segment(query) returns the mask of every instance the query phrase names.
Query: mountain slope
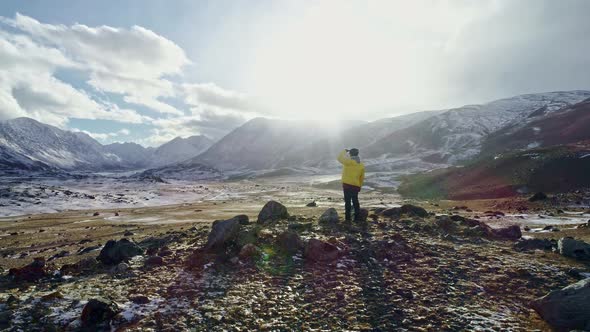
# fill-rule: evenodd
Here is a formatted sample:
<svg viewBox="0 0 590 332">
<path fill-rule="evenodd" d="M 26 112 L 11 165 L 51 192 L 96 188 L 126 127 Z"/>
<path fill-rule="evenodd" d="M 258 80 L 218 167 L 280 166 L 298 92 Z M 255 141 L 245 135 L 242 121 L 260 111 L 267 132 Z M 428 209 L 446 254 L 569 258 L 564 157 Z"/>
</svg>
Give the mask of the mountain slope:
<svg viewBox="0 0 590 332">
<path fill-rule="evenodd" d="M 140 145 L 135 143 L 126 142 L 124 143 L 115 143 L 109 144 L 104 146 L 104 150 L 109 153 L 115 155 L 122 164 L 132 168 L 142 168 L 148 166 L 151 162 L 154 148 L 146 148 Z"/>
<path fill-rule="evenodd" d="M 66 170 L 98 170 L 119 168 L 120 164 L 115 156 L 105 153 L 102 145 L 84 133 L 75 133 L 62 130 L 56 127 L 44 124 L 29 118 L 18 118 L 0 122 L 0 144 L 3 148 L 3 154 L 14 159 L 30 160 L 34 163 L 40 163 Z"/>
<path fill-rule="evenodd" d="M 151 165 L 152 166 L 158 167 L 183 161 L 197 156 L 208 149 L 214 142 L 208 137 L 200 135 L 184 138 L 178 137 L 162 145 L 153 151 Z"/>
<path fill-rule="evenodd" d="M 566 91 L 524 95 L 503 99 L 480 105 L 473 105 L 449 110 L 443 113 L 427 119 L 412 126 L 395 132 L 365 149 L 365 157 L 374 158 L 391 156 L 410 155 L 418 156 L 423 159 L 451 163 L 467 160 L 475 156 L 480 152 L 482 140 L 488 135 L 505 127 L 520 122 L 530 121 L 529 115 L 542 109 L 545 115 L 567 106 L 577 103 L 590 97 L 590 91 Z"/>
<path fill-rule="evenodd" d="M 231 132 L 212 146 L 204 153 L 188 161 L 194 163 L 201 163 L 224 171 L 233 170 L 256 170 L 276 168 L 284 161 L 285 155 L 291 151 L 301 151 L 310 146 L 316 139 L 327 137 L 328 133 L 320 125 L 297 121 L 291 121 L 260 118 L 255 118 Z"/>
<path fill-rule="evenodd" d="M 549 114 L 538 114 L 529 121 L 518 123 L 514 125 L 503 129 L 486 137 L 482 145 L 482 154 L 487 155 L 492 155 L 513 150 L 525 150 L 537 147 L 547 147 L 557 145 L 567 144 L 590 140 L 590 99 L 588 99 L 582 102 L 559 110 Z"/>
</svg>

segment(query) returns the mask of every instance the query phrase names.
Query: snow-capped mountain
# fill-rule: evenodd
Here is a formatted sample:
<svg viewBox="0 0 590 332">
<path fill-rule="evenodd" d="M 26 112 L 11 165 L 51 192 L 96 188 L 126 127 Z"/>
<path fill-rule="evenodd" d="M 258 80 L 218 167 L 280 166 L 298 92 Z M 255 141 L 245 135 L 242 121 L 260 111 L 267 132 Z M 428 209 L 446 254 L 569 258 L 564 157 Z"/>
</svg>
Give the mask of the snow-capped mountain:
<svg viewBox="0 0 590 332">
<path fill-rule="evenodd" d="M 254 118 L 228 134 L 202 154 L 188 161 L 195 164 L 204 164 L 225 171 L 255 170 L 276 168 L 284 159 L 288 153 L 305 149 L 319 139 L 331 135 L 321 125 L 299 121 L 291 121 L 260 118 Z"/>
<path fill-rule="evenodd" d="M 126 142 L 124 143 L 114 143 L 103 146 L 106 152 L 116 156 L 121 164 L 133 168 L 144 168 L 150 165 L 152 158 L 151 158 L 153 154 L 155 149 L 151 147 L 147 148 L 135 143 Z"/>
<path fill-rule="evenodd" d="M 578 103 L 549 113 L 545 112 L 539 112 L 525 121 L 519 122 L 504 128 L 486 137 L 482 144 L 482 155 L 493 156 L 500 153 L 518 150 L 525 150 L 548 147 L 552 146 L 573 144 L 580 145 L 590 145 L 590 102 L 590 98 Z"/>
<path fill-rule="evenodd" d="M 56 127 L 44 124 L 29 118 L 18 118 L 0 122 L 0 146 L 2 146 L 4 159 L 0 167 L 7 169 L 22 165 L 45 165 L 65 170 L 95 170 L 114 169 L 120 166 L 118 158 L 111 154 L 105 153 L 103 146 L 86 134 L 79 132 L 69 132 Z"/>
<path fill-rule="evenodd" d="M 198 135 L 185 138 L 178 137 L 162 145 L 152 152 L 150 166 L 158 167 L 183 161 L 197 156 L 205 151 L 213 145 L 214 141 L 207 137 L 202 135 Z"/>
<path fill-rule="evenodd" d="M 482 141 L 486 136 L 513 124 L 531 121 L 531 115 L 537 113 L 547 116 L 555 111 L 582 101 L 590 97 L 590 91 L 565 91 L 522 95 L 510 98 L 503 99 L 480 105 L 471 105 L 449 110 L 404 129 L 397 131 L 373 144 L 365 150 L 365 157 L 374 158 L 385 158 L 393 156 L 412 155 L 428 160 L 452 163 L 469 159 L 480 153 Z"/>
<path fill-rule="evenodd" d="M 27 118 L 17 118 L 12 120 L 0 121 L 0 170 L 30 170 L 35 171 L 56 169 L 70 171 L 99 171 L 156 167 L 181 161 L 198 155 L 211 145 L 211 140 L 204 136 L 193 136 L 185 139 L 177 138 L 156 149 L 152 148 L 147 148 L 135 143 L 115 143 L 103 146 L 97 141 L 85 133 L 68 131 Z"/>
</svg>

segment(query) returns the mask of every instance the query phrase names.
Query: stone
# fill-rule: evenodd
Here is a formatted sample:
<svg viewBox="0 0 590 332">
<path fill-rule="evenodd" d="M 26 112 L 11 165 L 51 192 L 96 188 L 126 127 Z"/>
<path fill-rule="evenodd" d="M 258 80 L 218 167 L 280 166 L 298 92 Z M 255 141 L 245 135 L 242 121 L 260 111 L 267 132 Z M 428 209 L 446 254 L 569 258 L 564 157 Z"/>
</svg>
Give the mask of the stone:
<svg viewBox="0 0 590 332">
<path fill-rule="evenodd" d="M 314 201 L 311 202 L 305 205 L 308 207 L 317 207 L 317 203 Z"/>
<path fill-rule="evenodd" d="M 126 232 L 125 230 L 124 236 L 132 236 L 135 234 L 131 231 L 127 230 Z"/>
<path fill-rule="evenodd" d="M 261 224 L 288 219 L 289 215 L 286 207 L 280 203 L 270 200 L 272 201 L 267 202 L 262 209 L 259 214 L 257 219 L 257 223 L 263 223 Z"/>
<path fill-rule="evenodd" d="M 246 215 L 241 214 L 243 215 L 238 215 L 233 217 L 233 219 L 237 219 L 240 225 L 248 225 L 250 224 L 249 217 Z"/>
<path fill-rule="evenodd" d="M 280 251 L 287 254 L 292 255 L 296 253 L 304 247 L 304 245 L 300 237 L 297 233 L 290 231 L 285 231 L 276 237 L 275 244 Z"/>
<path fill-rule="evenodd" d="M 538 201 L 545 200 L 548 198 L 546 194 L 542 192 L 538 192 L 536 193 L 528 199 L 530 202 L 534 202 Z"/>
<path fill-rule="evenodd" d="M 96 259 L 106 265 L 115 265 L 128 260 L 133 257 L 139 255 L 143 254 L 143 249 L 133 242 L 124 238 L 118 241 L 112 240 L 108 241 L 103 248 Z"/>
<path fill-rule="evenodd" d="M 366 222 L 369 214 L 369 212 L 367 209 L 361 208 L 358 216 L 355 216 L 355 221 L 364 222 Z"/>
<path fill-rule="evenodd" d="M 130 266 L 124 262 L 120 262 L 122 263 L 117 264 L 113 270 L 113 272 L 119 274 L 127 272 L 130 268 Z"/>
<path fill-rule="evenodd" d="M 581 260 L 590 260 L 590 244 L 580 240 L 576 240 L 571 237 L 563 237 L 558 242 L 558 250 L 561 255 Z"/>
<path fill-rule="evenodd" d="M 505 227 L 504 228 L 492 229 L 493 233 L 497 238 L 509 240 L 516 240 L 522 237 L 522 234 L 519 226 L 517 225 L 513 225 Z"/>
<path fill-rule="evenodd" d="M 548 323 L 556 330 L 560 331 L 581 330 L 590 330 L 590 279 L 585 279 L 559 290 L 555 290 L 540 298 L 533 301 L 531 304 L 534 310 Z"/>
<path fill-rule="evenodd" d="M 120 310 L 118 306 L 115 302 L 108 300 L 91 299 L 84 307 L 80 318 L 82 325 L 82 327 L 87 328 L 96 328 L 96 329 L 109 327 L 109 322 Z"/>
<path fill-rule="evenodd" d="M 313 224 L 310 222 L 306 223 L 292 223 L 288 225 L 288 229 L 291 230 L 301 232 L 308 231 L 312 231 L 313 228 Z"/>
<path fill-rule="evenodd" d="M 547 239 L 524 239 L 520 238 L 515 244 L 514 242 L 513 248 L 518 251 L 537 250 L 552 250 L 554 245 L 552 241 Z"/>
<path fill-rule="evenodd" d="M 336 260 L 341 255 L 343 251 L 335 245 L 318 239 L 310 239 L 307 243 L 305 247 L 305 257 L 310 260 L 318 262 L 330 262 Z"/>
<path fill-rule="evenodd" d="M 256 257 L 260 256 L 261 252 L 260 248 L 259 248 L 253 244 L 249 243 L 249 244 L 244 245 L 241 249 L 239 253 L 239 258 L 244 259 Z"/>
<path fill-rule="evenodd" d="M 144 265 L 148 267 L 160 266 L 164 265 L 164 261 L 162 257 L 158 256 L 151 256 L 145 259 Z"/>
<path fill-rule="evenodd" d="M 428 216 L 428 212 L 424 208 L 417 206 L 409 204 L 405 204 L 404 206 L 391 208 L 382 211 L 380 215 L 386 216 L 384 217 L 398 218 L 402 215 L 421 217 L 423 218 Z"/>
<path fill-rule="evenodd" d="M 45 267 L 45 259 L 41 257 L 38 258 L 34 258 L 33 262 L 21 268 L 15 268 L 9 269 L 9 276 L 13 277 L 15 281 L 21 281 L 34 282 L 48 275 Z"/>
<path fill-rule="evenodd" d="M 130 301 L 136 304 L 146 304 L 150 302 L 149 298 L 147 296 L 143 295 L 135 295 L 130 298 L 129 297 Z"/>
<path fill-rule="evenodd" d="M 235 218 L 232 218 L 227 220 L 218 222 L 214 224 L 208 238 L 207 242 L 205 246 L 205 250 L 210 251 L 223 251 L 231 245 L 236 240 L 241 228 L 239 219 Z"/>
<path fill-rule="evenodd" d="M 99 212 L 95 212 L 94 211 L 93 216 L 98 216 L 101 214 Z"/>
<path fill-rule="evenodd" d="M 329 208 L 321 215 L 319 219 L 319 223 L 328 224 L 334 224 L 339 222 L 339 218 L 338 213 L 335 208 Z"/>
</svg>

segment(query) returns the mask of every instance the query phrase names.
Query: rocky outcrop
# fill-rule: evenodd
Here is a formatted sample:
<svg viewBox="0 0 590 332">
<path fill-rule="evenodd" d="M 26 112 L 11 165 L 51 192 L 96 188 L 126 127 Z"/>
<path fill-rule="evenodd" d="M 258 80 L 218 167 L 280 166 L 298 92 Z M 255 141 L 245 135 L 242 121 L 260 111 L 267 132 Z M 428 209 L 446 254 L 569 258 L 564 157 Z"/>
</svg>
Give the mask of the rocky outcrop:
<svg viewBox="0 0 590 332">
<path fill-rule="evenodd" d="M 268 201 L 264 206 L 258 215 L 257 222 L 262 224 L 287 219 L 289 216 L 287 209 L 284 205 L 275 201 Z"/>
<path fill-rule="evenodd" d="M 143 254 L 143 249 L 138 246 L 137 244 L 130 240 L 124 238 L 118 241 L 113 240 L 109 240 L 105 245 L 96 259 L 106 265 L 116 265 L 122 262 L 128 261 L 132 257 Z"/>
<path fill-rule="evenodd" d="M 555 329 L 559 331 L 582 330 L 590 330 L 590 279 L 585 279 L 562 289 L 553 291 L 541 298 L 537 299 L 532 302 L 533 309 L 546 321 Z"/>
</svg>

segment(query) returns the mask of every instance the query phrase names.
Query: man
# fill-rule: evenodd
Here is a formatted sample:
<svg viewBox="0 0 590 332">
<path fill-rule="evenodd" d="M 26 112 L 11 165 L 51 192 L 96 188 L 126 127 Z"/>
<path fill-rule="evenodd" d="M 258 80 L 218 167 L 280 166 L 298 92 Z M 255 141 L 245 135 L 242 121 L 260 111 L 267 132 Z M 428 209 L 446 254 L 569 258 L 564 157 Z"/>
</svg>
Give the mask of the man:
<svg viewBox="0 0 590 332">
<path fill-rule="evenodd" d="M 358 199 L 358 194 L 360 191 L 363 184 L 365 173 L 364 166 L 360 161 L 359 155 L 359 150 L 355 148 L 349 149 L 351 150 L 345 149 L 339 154 L 337 160 L 343 165 L 342 176 L 342 180 L 345 204 L 345 220 L 349 222 L 351 221 L 351 205 L 354 207 L 355 221 L 360 221 L 360 205 Z"/>
</svg>

